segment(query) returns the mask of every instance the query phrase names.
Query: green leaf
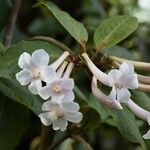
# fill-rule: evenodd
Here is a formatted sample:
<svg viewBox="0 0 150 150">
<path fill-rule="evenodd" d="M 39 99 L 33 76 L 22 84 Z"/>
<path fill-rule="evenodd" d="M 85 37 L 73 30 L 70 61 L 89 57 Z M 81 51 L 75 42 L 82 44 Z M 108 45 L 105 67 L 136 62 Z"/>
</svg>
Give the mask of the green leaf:
<svg viewBox="0 0 150 150">
<path fill-rule="evenodd" d="M 50 58 L 50 62 L 54 61 L 54 60 L 62 54 L 62 50 L 53 44 L 46 42 L 37 40 L 35 41 L 22 41 L 17 44 L 12 46 L 2 57 L 1 55 L 0 64 L 0 77 L 6 78 L 10 78 L 14 79 L 15 78 L 15 74 L 19 71 L 18 60 L 19 56 L 24 52 L 27 52 L 31 54 L 34 51 L 38 49 L 44 49 L 48 54 L 49 52 Z"/>
<path fill-rule="evenodd" d="M 85 129 L 92 129 L 97 128 L 100 124 L 101 121 L 100 116 L 96 111 L 96 110 L 88 106 L 84 106 L 81 110 L 81 111 L 83 114 L 83 118 L 81 124 L 84 128 Z"/>
<path fill-rule="evenodd" d="M 0 107 L 0 140 L 1 150 L 14 150 L 17 145 L 22 137 L 28 126 L 29 120 L 29 111 L 24 107 L 8 99 L 2 95 L 1 94 Z"/>
<path fill-rule="evenodd" d="M 94 42 L 97 49 L 100 50 L 106 49 L 111 47 L 118 43 L 122 40 L 126 38 L 129 35 L 136 29 L 138 25 L 138 20 L 134 17 L 125 15 L 123 16 L 115 16 L 108 19 L 101 23 L 96 30 L 94 36 Z"/>
<path fill-rule="evenodd" d="M 0 91 L 5 95 L 11 99 L 15 101 L 20 103 L 20 104 L 24 105 L 34 112 L 37 116 L 38 115 L 41 113 L 41 105 L 43 104 L 43 100 L 38 96 L 33 95 L 32 93 L 28 91 L 27 87 L 24 87 L 19 84 L 16 80 L 10 80 L 2 78 L 0 78 Z"/>
<path fill-rule="evenodd" d="M 21 86 L 17 80 L 15 78 L 15 74 L 21 70 L 18 65 L 18 59 L 20 55 L 24 52 L 27 52 L 31 54 L 34 51 L 38 49 L 44 49 L 50 56 L 50 62 L 52 62 L 58 57 L 62 54 L 62 50 L 56 46 L 50 43 L 42 41 L 37 41 L 23 41 L 13 46 L 5 53 L 1 56 L 0 63 L 0 91 L 10 98 L 26 106 L 30 109 L 36 114 L 38 115 L 41 111 L 41 106 L 43 102 L 43 100 L 38 96 L 36 96 L 30 93 L 26 87 Z"/>
<path fill-rule="evenodd" d="M 112 116 L 119 131 L 122 135 L 123 136 L 128 140 L 132 142 L 140 143 L 140 144 L 144 145 L 144 143 L 140 132 L 136 123 L 136 121 L 134 116 L 125 106 L 123 110 L 116 110 L 108 109 L 109 114 Z"/>
<path fill-rule="evenodd" d="M 0 42 L 0 57 L 4 52 L 5 54 L 5 49 L 4 45 Z"/>
<path fill-rule="evenodd" d="M 83 48 L 88 39 L 88 35 L 86 30 L 84 26 L 79 22 L 72 18 L 68 13 L 61 10 L 55 5 L 54 4 L 50 2 L 45 3 L 43 2 L 39 2 L 41 3 L 37 3 L 36 6 L 43 6 L 47 8 L 54 16 L 60 23 L 71 35 L 72 36 L 82 45 Z"/>
<path fill-rule="evenodd" d="M 132 99 L 141 107 L 149 111 L 150 109 L 150 98 L 146 93 L 138 91 L 132 91 Z"/>
</svg>

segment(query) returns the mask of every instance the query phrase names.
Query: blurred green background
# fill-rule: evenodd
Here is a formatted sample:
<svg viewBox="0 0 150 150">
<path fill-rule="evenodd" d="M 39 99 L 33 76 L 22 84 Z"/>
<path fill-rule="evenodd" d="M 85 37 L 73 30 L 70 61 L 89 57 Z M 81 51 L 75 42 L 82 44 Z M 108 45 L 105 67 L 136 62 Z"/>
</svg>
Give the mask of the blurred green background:
<svg viewBox="0 0 150 150">
<path fill-rule="evenodd" d="M 82 22 L 88 31 L 89 35 L 88 49 L 93 49 L 93 44 L 92 35 L 96 28 L 101 22 L 109 17 L 116 15 L 128 14 L 135 16 L 140 20 L 140 24 L 137 30 L 127 38 L 118 44 L 121 47 L 113 47 L 114 51 L 106 50 L 105 53 L 110 54 L 116 55 L 130 59 L 140 60 L 150 62 L 150 0 L 51 0 L 63 10 L 68 12 L 71 16 L 77 20 Z M 54 18 L 51 14 L 50 16 L 45 9 L 41 8 L 33 8 L 33 5 L 38 1 L 32 0 L 22 0 L 22 2 L 14 33 L 13 44 L 14 44 L 26 38 L 38 35 L 50 36 L 64 43 L 69 47 L 75 50 L 78 46 L 76 42 Z M 86 131 L 83 136 L 91 145 L 95 150 L 138 150 L 142 148 L 137 144 L 131 143 L 121 136 L 117 129 L 109 119 L 106 124 L 102 122 L 100 126 Z M 29 148 L 33 150 L 36 146 L 38 142 L 38 137 L 40 134 L 41 127 L 40 120 L 32 112 L 28 111 L 28 115 L 30 116 L 30 119 L 24 117 L 23 115 L 19 117 L 26 119 L 23 135 L 17 145 L 15 150 L 28 150 Z M 10 13 L 10 9 L 12 5 L 11 0 L 0 0 L 0 40 L 3 41 L 3 37 L 6 24 Z M 81 149 L 85 149 L 83 145 L 75 143 L 72 139 L 68 139 L 57 149 L 64 150 Z M 139 127 L 142 127 L 143 133 L 148 129 L 146 124 L 139 120 L 138 123 Z M 11 102 L 15 106 L 12 109 L 8 110 L 8 116 L 15 107 L 17 108 L 16 102 Z M 150 141 L 146 141 L 146 143 L 150 150 Z M 20 111 L 20 113 L 24 114 L 22 111 L 27 108 L 23 107 Z M 56 136 L 60 137 L 62 133 L 57 132 Z M 8 107 L 11 100 L 7 99 Z M 18 117 L 18 114 L 14 114 L 14 118 Z M 0 144 L 0 150 L 4 150 L 3 149 Z M 18 123 L 21 127 L 24 125 Z M 0 138 L 3 138 L 1 134 L 0 132 Z M 7 118 L 3 120 L 7 122 Z M 122 51 L 118 50 L 122 49 Z"/>
</svg>

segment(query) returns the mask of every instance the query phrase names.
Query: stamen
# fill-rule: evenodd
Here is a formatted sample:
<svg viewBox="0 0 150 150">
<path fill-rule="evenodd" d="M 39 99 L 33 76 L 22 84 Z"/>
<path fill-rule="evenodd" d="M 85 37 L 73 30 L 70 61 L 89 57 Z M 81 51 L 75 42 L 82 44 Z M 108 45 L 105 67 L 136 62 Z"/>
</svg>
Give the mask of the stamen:
<svg viewBox="0 0 150 150">
<path fill-rule="evenodd" d="M 33 75 L 33 79 L 41 79 L 42 74 L 40 73 L 42 72 L 35 72 Z"/>
<path fill-rule="evenodd" d="M 53 92 L 56 94 L 60 94 L 62 90 L 61 86 L 59 85 L 54 85 L 53 88 Z"/>
</svg>

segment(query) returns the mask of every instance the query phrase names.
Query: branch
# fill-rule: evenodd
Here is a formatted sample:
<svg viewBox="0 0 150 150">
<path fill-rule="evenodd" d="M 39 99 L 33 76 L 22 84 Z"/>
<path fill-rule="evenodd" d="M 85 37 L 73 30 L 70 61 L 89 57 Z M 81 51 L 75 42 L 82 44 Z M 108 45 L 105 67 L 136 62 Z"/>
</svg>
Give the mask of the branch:
<svg viewBox="0 0 150 150">
<path fill-rule="evenodd" d="M 54 44 L 60 48 L 65 51 L 69 51 L 71 53 L 69 54 L 75 55 L 75 54 L 72 50 L 62 43 L 58 41 L 51 37 L 43 36 L 37 36 L 27 39 L 30 40 L 41 40 L 49 42 Z"/>
<path fill-rule="evenodd" d="M 14 1 L 11 12 L 10 13 L 10 17 L 6 26 L 4 37 L 4 38 L 3 42 L 5 47 L 8 48 L 11 46 L 13 34 L 15 27 L 16 22 L 19 10 L 21 4 L 21 0 L 14 0 Z"/>
<path fill-rule="evenodd" d="M 87 141 L 80 136 L 78 135 L 72 135 L 72 136 L 77 142 L 82 143 L 85 147 L 86 150 L 93 150 L 93 149 Z"/>
<path fill-rule="evenodd" d="M 70 137 L 70 133 L 67 132 L 63 137 L 56 142 L 46 149 L 47 150 L 54 150 L 56 148 L 64 141 L 68 138 Z"/>
<path fill-rule="evenodd" d="M 41 141 L 40 145 L 39 150 L 44 150 L 48 148 L 50 144 L 51 145 L 53 142 L 54 133 L 53 130 L 49 127 L 45 127 L 47 126 L 42 125 L 41 137 Z"/>
</svg>

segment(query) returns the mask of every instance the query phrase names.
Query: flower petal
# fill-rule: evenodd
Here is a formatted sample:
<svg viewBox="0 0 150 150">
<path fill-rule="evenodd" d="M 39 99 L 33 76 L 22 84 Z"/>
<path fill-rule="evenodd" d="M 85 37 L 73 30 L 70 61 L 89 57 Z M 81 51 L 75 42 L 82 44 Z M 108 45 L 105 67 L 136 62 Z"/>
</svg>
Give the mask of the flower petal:
<svg viewBox="0 0 150 150">
<path fill-rule="evenodd" d="M 51 91 L 50 86 L 44 86 L 46 87 L 42 87 L 39 91 L 38 93 L 42 99 L 46 100 L 51 96 L 50 89 Z"/>
<path fill-rule="evenodd" d="M 46 82 L 46 83 L 50 83 L 54 80 L 53 79 L 57 77 L 57 75 L 54 69 L 50 66 L 45 66 L 47 67 L 42 67 L 41 71 L 42 75 L 42 80 Z"/>
<path fill-rule="evenodd" d="M 123 89 L 117 89 L 117 100 L 122 103 L 126 102 L 130 99 L 131 95 L 129 91 L 125 88 L 121 88 Z"/>
<path fill-rule="evenodd" d="M 150 139 L 150 129 L 144 136 L 143 134 L 143 138 L 146 139 Z"/>
<path fill-rule="evenodd" d="M 116 92 L 115 86 L 113 86 L 109 96 L 108 95 L 108 99 L 112 100 L 116 100 L 117 94 L 117 90 Z"/>
<path fill-rule="evenodd" d="M 41 80 L 35 80 L 33 81 L 32 81 L 30 85 L 29 84 L 28 89 L 32 94 L 37 95 L 40 90 L 41 90 L 42 86 Z"/>
<path fill-rule="evenodd" d="M 41 66 L 48 65 L 49 61 L 49 56 L 44 49 L 39 49 L 35 51 L 32 53 L 32 61 L 37 64 L 39 65 L 37 66 Z"/>
<path fill-rule="evenodd" d="M 79 105 L 77 103 L 73 102 L 62 102 L 62 105 L 66 111 L 79 111 Z"/>
<path fill-rule="evenodd" d="M 45 126 L 49 126 L 52 122 L 53 118 L 51 118 L 51 112 L 47 112 L 45 113 L 41 113 L 39 116 L 41 120 L 41 121 Z"/>
<path fill-rule="evenodd" d="M 30 54 L 29 54 L 25 52 L 24 53 L 20 55 L 18 62 L 19 67 L 23 69 L 31 70 L 32 68 L 31 62 L 31 58 Z"/>
<path fill-rule="evenodd" d="M 65 93 L 63 99 L 62 97 L 62 101 L 73 101 L 75 99 L 75 95 L 74 95 L 73 91 L 69 91 Z"/>
<path fill-rule="evenodd" d="M 65 117 L 68 121 L 75 123 L 79 123 L 82 119 L 83 117 L 82 113 L 74 111 L 69 111 L 67 112 L 66 110 Z"/>
<path fill-rule="evenodd" d="M 134 74 L 124 76 L 123 74 L 122 78 L 122 82 L 123 86 L 129 89 L 134 89 L 138 88 L 139 84 L 137 74 L 134 73 Z"/>
<path fill-rule="evenodd" d="M 62 78 L 62 83 L 63 89 L 72 90 L 74 87 L 74 80 L 69 78 Z"/>
<path fill-rule="evenodd" d="M 133 74 L 134 72 L 134 68 L 132 64 L 127 62 L 123 62 L 120 66 L 119 71 L 123 74 L 130 75 L 128 74 Z"/>
<path fill-rule="evenodd" d="M 46 101 L 42 106 L 42 110 L 45 111 L 51 111 L 52 112 L 57 110 L 59 106 L 59 104 L 55 103 L 54 103 L 51 101 Z"/>
<path fill-rule="evenodd" d="M 61 131 L 65 131 L 68 124 L 67 120 L 64 118 L 59 118 L 61 119 L 54 120 L 53 123 L 53 129 L 56 130 L 60 129 Z"/>
<path fill-rule="evenodd" d="M 121 76 L 122 75 L 120 71 L 116 69 L 111 70 L 108 74 L 108 81 L 110 86 L 112 86 L 117 82 L 118 82 Z"/>
<path fill-rule="evenodd" d="M 32 80 L 32 78 L 30 72 L 26 70 L 24 70 L 20 71 L 20 72 L 16 74 L 16 78 L 20 83 L 20 84 L 24 86 L 29 84 Z"/>
</svg>

